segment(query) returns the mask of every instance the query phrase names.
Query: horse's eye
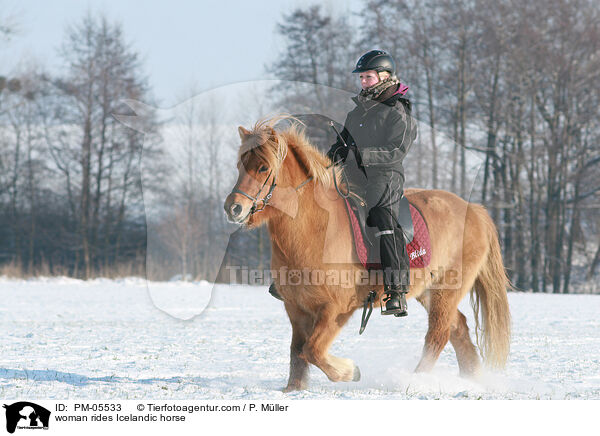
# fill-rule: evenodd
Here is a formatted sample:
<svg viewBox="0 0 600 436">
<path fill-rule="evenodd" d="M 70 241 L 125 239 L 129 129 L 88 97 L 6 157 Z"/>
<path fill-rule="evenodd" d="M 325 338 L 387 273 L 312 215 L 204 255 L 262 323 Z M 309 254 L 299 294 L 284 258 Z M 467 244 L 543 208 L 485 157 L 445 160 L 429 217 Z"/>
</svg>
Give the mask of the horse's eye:
<svg viewBox="0 0 600 436">
<path fill-rule="evenodd" d="M 267 167 L 263 165 L 263 167 L 262 165 L 259 169 L 259 173 L 263 173 L 267 171 L 268 168 Z"/>
</svg>

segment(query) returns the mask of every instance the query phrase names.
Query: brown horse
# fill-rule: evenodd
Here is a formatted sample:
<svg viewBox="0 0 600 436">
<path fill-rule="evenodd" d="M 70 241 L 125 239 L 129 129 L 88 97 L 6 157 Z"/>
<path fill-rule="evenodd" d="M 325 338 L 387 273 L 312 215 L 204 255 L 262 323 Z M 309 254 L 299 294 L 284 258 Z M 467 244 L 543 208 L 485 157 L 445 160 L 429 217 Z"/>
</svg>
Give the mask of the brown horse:
<svg viewBox="0 0 600 436">
<path fill-rule="evenodd" d="M 229 220 L 251 228 L 267 223 L 272 243 L 272 271 L 283 272 L 274 278 L 292 326 L 290 375 L 285 391 L 305 389 L 309 363 L 319 367 L 331 381 L 357 381 L 361 376 L 352 360 L 331 355 L 328 351 L 333 341 L 355 310 L 361 307 L 370 290 L 376 290 L 379 300 L 383 293 L 382 284 L 364 280 L 366 272 L 358 260 L 344 203 L 334 187 L 330 160 L 310 144 L 301 130 L 295 124 L 281 132 L 274 130 L 275 119 L 258 121 L 251 132 L 239 126 L 241 141 L 238 163 L 239 177 L 224 205 Z M 405 196 L 422 214 L 429 230 L 432 249 L 431 261 L 427 268 L 411 270 L 411 285 L 408 297 L 415 297 L 428 311 L 429 324 L 422 356 L 415 371 L 430 371 L 449 339 L 455 350 L 461 375 L 474 376 L 480 369 L 479 356 L 470 338 L 465 316 L 456 307 L 470 290 L 476 322 L 476 335 L 481 354 L 488 365 L 503 367 L 509 351 L 510 333 L 510 316 L 506 291 L 510 285 L 504 269 L 495 225 L 482 206 L 469 203 L 447 191 L 406 189 Z M 349 285 L 342 277 L 353 278 Z"/>
</svg>

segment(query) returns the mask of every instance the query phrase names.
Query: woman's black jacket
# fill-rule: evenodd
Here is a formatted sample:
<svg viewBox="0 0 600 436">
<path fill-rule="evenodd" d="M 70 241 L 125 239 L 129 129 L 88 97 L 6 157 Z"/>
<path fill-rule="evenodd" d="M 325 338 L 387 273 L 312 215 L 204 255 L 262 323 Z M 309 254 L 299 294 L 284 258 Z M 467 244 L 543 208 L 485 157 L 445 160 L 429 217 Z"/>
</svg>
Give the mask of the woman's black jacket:
<svg viewBox="0 0 600 436">
<path fill-rule="evenodd" d="M 357 161 L 365 167 L 367 172 L 393 170 L 400 172 L 404 174 L 402 162 L 417 135 L 416 121 L 412 118 L 410 101 L 390 88 L 390 92 L 386 92 L 377 100 L 360 101 L 358 97 L 353 97 L 356 107 L 348 113 L 341 135 L 349 146 L 357 155 Z M 332 150 L 343 145 L 339 140 L 332 146 Z"/>
</svg>

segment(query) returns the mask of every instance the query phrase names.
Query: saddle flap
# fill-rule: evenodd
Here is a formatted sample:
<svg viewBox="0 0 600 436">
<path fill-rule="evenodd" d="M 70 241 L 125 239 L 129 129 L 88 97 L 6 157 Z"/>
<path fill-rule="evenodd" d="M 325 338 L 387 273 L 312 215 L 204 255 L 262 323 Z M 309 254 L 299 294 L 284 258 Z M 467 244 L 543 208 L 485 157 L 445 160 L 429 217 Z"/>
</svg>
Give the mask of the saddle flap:
<svg viewBox="0 0 600 436">
<path fill-rule="evenodd" d="M 413 240 L 414 234 L 414 228 L 412 215 L 410 209 L 410 204 L 407 198 L 403 194 L 398 205 L 395 218 L 398 224 L 402 229 L 406 245 L 410 244 Z M 369 226 L 367 222 L 368 220 L 368 211 L 365 200 L 354 192 L 350 191 L 350 194 L 347 198 L 349 205 L 355 213 L 360 227 L 367 240 L 372 239 L 367 235 Z"/>
<path fill-rule="evenodd" d="M 367 219 L 368 211 L 364 200 L 358 195 L 352 192 L 345 199 L 346 207 L 351 225 L 357 254 L 360 262 L 366 269 L 380 269 L 380 264 L 378 238 L 375 237 L 376 228 L 367 226 Z M 431 254 L 429 236 L 426 224 L 420 212 L 403 196 L 400 202 L 397 220 L 403 231 L 411 268 L 424 268 L 430 263 Z"/>
<path fill-rule="evenodd" d="M 408 245 L 413 241 L 414 233 L 413 221 L 410 209 L 410 204 L 406 197 L 403 194 L 400 200 L 397 213 L 397 221 L 399 225 L 403 231 L 406 245 Z"/>
</svg>

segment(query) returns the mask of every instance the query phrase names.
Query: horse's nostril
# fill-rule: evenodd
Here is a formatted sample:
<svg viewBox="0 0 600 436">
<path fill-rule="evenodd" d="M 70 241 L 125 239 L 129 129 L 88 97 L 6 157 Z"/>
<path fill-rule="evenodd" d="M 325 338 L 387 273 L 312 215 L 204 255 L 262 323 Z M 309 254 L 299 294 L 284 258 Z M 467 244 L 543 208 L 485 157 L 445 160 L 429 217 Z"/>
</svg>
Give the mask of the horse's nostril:
<svg viewBox="0 0 600 436">
<path fill-rule="evenodd" d="M 231 207 L 230 209 L 231 213 L 232 216 L 236 217 L 242 213 L 242 206 L 238 203 L 234 203 Z"/>
</svg>

